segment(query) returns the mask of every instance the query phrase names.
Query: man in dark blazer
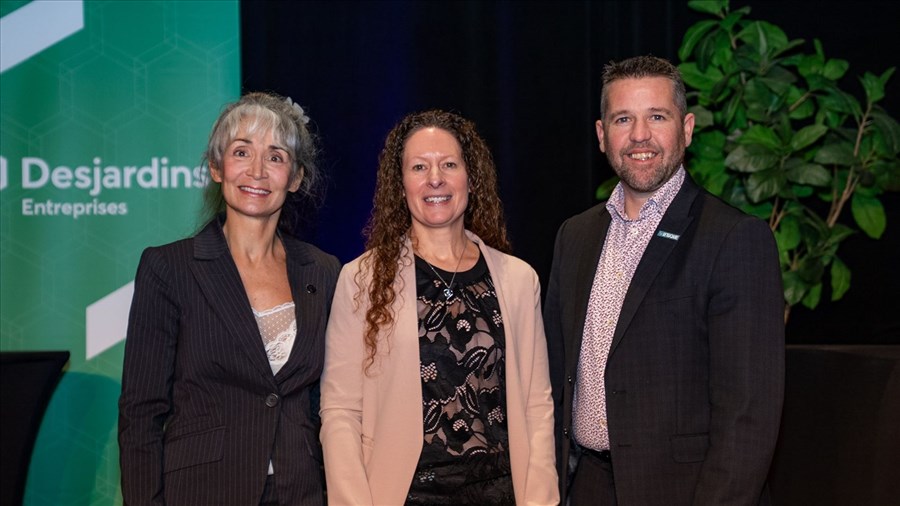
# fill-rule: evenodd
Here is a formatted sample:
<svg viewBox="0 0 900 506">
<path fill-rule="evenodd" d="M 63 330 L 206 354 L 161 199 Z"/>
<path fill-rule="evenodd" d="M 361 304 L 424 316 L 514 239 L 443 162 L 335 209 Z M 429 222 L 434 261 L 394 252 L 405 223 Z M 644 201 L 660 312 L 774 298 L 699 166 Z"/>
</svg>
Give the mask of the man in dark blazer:
<svg viewBox="0 0 900 506">
<path fill-rule="evenodd" d="M 784 362 L 783 296 L 777 249 L 767 224 L 730 207 L 696 185 L 682 168 L 685 148 L 690 144 L 695 118 L 686 111 L 685 89 L 678 70 L 666 60 L 647 56 L 610 64 L 604 68 L 601 118 L 596 125 L 600 147 L 621 180 L 608 201 L 567 220 L 558 231 L 544 313 L 556 412 L 558 460 L 562 504 L 637 505 L 769 505 L 766 479 L 779 428 L 783 392 Z"/>
</svg>

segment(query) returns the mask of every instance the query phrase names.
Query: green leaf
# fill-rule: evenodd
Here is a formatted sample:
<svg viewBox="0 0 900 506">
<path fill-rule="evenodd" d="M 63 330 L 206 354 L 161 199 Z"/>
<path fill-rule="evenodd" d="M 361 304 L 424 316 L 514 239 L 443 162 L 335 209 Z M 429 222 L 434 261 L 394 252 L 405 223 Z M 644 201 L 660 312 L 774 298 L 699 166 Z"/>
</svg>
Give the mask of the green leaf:
<svg viewBox="0 0 900 506">
<path fill-rule="evenodd" d="M 732 75 L 727 75 L 717 82 L 709 92 L 709 97 L 714 103 L 718 103 L 722 100 L 730 95 L 733 91 L 735 79 Z"/>
<path fill-rule="evenodd" d="M 749 5 L 731 12 L 722 19 L 721 25 L 724 30 L 730 31 L 743 16 L 750 13 L 750 9 Z"/>
<path fill-rule="evenodd" d="M 806 127 L 805 127 L 795 133 L 790 142 L 790 146 L 793 151 L 798 151 L 812 144 L 822 137 L 829 129 L 823 125 L 811 125 Z"/>
<path fill-rule="evenodd" d="M 705 13 L 720 16 L 724 15 L 728 5 L 728 0 L 690 0 L 688 3 L 688 7 L 694 10 Z"/>
<path fill-rule="evenodd" d="M 849 67 L 849 62 L 841 59 L 829 59 L 825 64 L 823 71 L 823 76 L 834 81 L 838 80 L 845 74 Z"/>
<path fill-rule="evenodd" d="M 742 136 L 737 139 L 737 142 L 742 145 L 748 145 L 755 144 L 773 150 L 778 150 L 782 148 L 782 143 L 777 134 L 769 127 L 761 125 L 754 125 L 745 132 Z"/>
<path fill-rule="evenodd" d="M 751 202 L 759 202 L 777 195 L 785 184 L 784 176 L 779 171 L 773 170 L 765 170 L 751 174 L 747 180 L 746 187 L 748 197 Z"/>
<path fill-rule="evenodd" d="M 758 78 L 753 78 L 748 81 L 744 87 L 744 96 L 743 101 L 746 108 L 748 118 L 760 122 L 765 122 L 770 121 L 770 115 L 772 110 L 776 109 L 781 97 L 773 92 Z"/>
<path fill-rule="evenodd" d="M 802 163 L 798 165 L 793 166 L 786 171 L 786 176 L 787 180 L 793 183 L 804 185 L 808 185 L 822 187 L 828 186 L 831 181 L 831 175 L 829 171 L 819 164 L 807 163 Z"/>
<path fill-rule="evenodd" d="M 845 115 L 824 109 L 820 109 L 816 115 L 815 122 L 823 124 L 832 128 L 839 128 L 844 123 Z"/>
<path fill-rule="evenodd" d="M 781 220 L 778 228 L 774 234 L 780 251 L 789 251 L 794 249 L 801 244 L 801 235 L 799 223 L 795 217 L 791 216 L 787 216 Z"/>
<path fill-rule="evenodd" d="M 886 161 L 882 160 L 878 161 L 871 166 L 872 173 L 875 174 L 877 186 L 883 190 L 896 192 L 900 191 L 900 162 L 896 158 L 890 161 Z"/>
<path fill-rule="evenodd" d="M 743 92 L 743 88 L 739 88 L 728 100 L 725 105 L 723 113 L 724 118 L 724 123 L 729 127 L 728 130 L 733 131 L 736 125 L 735 124 L 740 122 L 740 118 L 744 116 L 743 111 Z"/>
<path fill-rule="evenodd" d="M 595 198 L 600 201 L 604 201 L 608 199 L 616 185 L 619 181 L 619 178 L 614 176 L 614 177 L 608 179 L 602 183 L 598 187 L 595 194 Z"/>
<path fill-rule="evenodd" d="M 791 84 L 796 83 L 798 79 L 797 75 L 782 65 L 772 65 L 765 74 L 767 78 Z"/>
<path fill-rule="evenodd" d="M 804 282 L 797 272 L 791 270 L 783 273 L 784 299 L 790 305 L 797 304 L 803 297 L 808 288 L 808 284 Z"/>
<path fill-rule="evenodd" d="M 688 87 L 704 91 L 709 91 L 724 77 L 720 70 L 711 66 L 706 68 L 706 71 L 701 71 L 697 63 L 689 62 L 677 66 L 681 72 L 683 80 Z"/>
<path fill-rule="evenodd" d="M 726 185 L 733 182 L 733 178 L 728 173 L 723 170 L 723 171 L 711 173 L 704 179 L 704 187 L 711 193 L 717 196 L 721 196 L 724 192 Z"/>
<path fill-rule="evenodd" d="M 808 80 L 812 76 L 817 76 L 821 77 L 824 67 L 824 63 L 823 59 L 816 56 L 804 55 L 798 60 L 797 67 L 799 74 Z"/>
<path fill-rule="evenodd" d="M 805 296 L 803 297 L 802 304 L 809 309 L 813 309 L 817 306 L 821 299 L 822 283 L 818 283 L 809 288 L 809 289 Z"/>
<path fill-rule="evenodd" d="M 794 107 L 794 110 L 790 112 L 789 117 L 796 120 L 808 118 L 815 113 L 815 105 L 813 100 L 811 100 L 811 95 L 806 95 L 804 91 L 794 86 L 791 86 L 787 94 L 787 102 L 790 107 Z"/>
<path fill-rule="evenodd" d="M 798 67 L 800 63 L 803 59 L 808 57 L 806 55 L 798 53 L 780 59 L 781 65 L 785 66 Z M 797 43 L 802 44 L 804 43 L 803 39 L 797 39 L 789 44 L 793 44 Z"/>
<path fill-rule="evenodd" d="M 710 160 L 723 166 L 725 142 L 726 140 L 724 133 L 719 130 L 710 130 L 694 134 L 690 150 L 694 158 L 698 158 L 706 160 Z"/>
<path fill-rule="evenodd" d="M 760 81 L 774 93 L 777 95 L 786 95 L 790 87 L 790 82 L 788 81 L 775 78 L 767 77 L 760 77 Z"/>
<path fill-rule="evenodd" d="M 743 44 L 738 46 L 736 50 L 733 53 L 734 62 L 738 70 L 750 75 L 758 75 L 760 72 L 762 58 L 755 47 L 747 44 Z"/>
<path fill-rule="evenodd" d="M 772 150 L 758 144 L 738 145 L 732 152 L 728 154 L 725 160 L 726 166 L 740 172 L 755 172 L 772 167 L 779 159 L 778 153 Z"/>
<path fill-rule="evenodd" d="M 816 38 L 814 41 L 814 47 L 816 51 L 816 57 L 824 63 L 825 59 L 823 46 L 820 39 Z"/>
<path fill-rule="evenodd" d="M 840 300 L 850 287 L 851 277 L 851 272 L 844 262 L 837 257 L 834 257 L 832 261 L 830 274 L 831 280 L 831 300 L 834 301 Z"/>
<path fill-rule="evenodd" d="M 828 89 L 833 83 L 820 74 L 816 73 L 811 73 L 811 74 L 804 76 L 808 85 L 810 91 L 822 91 Z"/>
<path fill-rule="evenodd" d="M 696 23 L 687 30 L 683 39 L 682 44 L 678 52 L 678 56 L 681 61 L 685 61 L 689 59 L 695 47 L 713 28 L 717 27 L 718 22 L 714 20 L 704 20 Z"/>
<path fill-rule="evenodd" d="M 832 228 L 829 236 L 825 242 L 829 245 L 835 245 L 840 243 L 847 238 L 856 233 L 855 230 L 847 226 L 838 223 Z"/>
<path fill-rule="evenodd" d="M 835 87 L 830 87 L 826 89 L 826 94 L 819 97 L 820 107 L 833 112 L 841 112 L 853 115 L 858 118 L 862 115 L 862 110 L 859 101 L 853 96 Z"/>
<path fill-rule="evenodd" d="M 695 120 L 695 128 L 698 130 L 708 126 L 712 126 L 714 123 L 713 115 L 711 111 L 701 106 L 697 105 L 689 108 L 688 111 L 694 114 Z M 695 134 L 696 136 L 696 129 Z"/>
<path fill-rule="evenodd" d="M 767 221 L 771 216 L 773 207 L 771 201 L 767 201 L 756 204 L 750 203 L 745 201 L 741 206 L 742 210 L 751 215 L 759 218 L 764 221 Z"/>
<path fill-rule="evenodd" d="M 764 21 L 755 21 L 747 24 L 736 37 L 755 48 L 760 55 L 766 55 L 777 52 L 788 44 L 788 38 L 782 29 L 775 25 Z"/>
<path fill-rule="evenodd" d="M 824 265 L 819 255 L 805 255 L 800 261 L 797 271 L 801 278 L 809 284 L 811 285 L 820 282 L 824 274 Z"/>
<path fill-rule="evenodd" d="M 812 187 L 803 185 L 795 185 L 791 190 L 796 198 L 805 198 L 811 196 L 814 192 Z"/>
<path fill-rule="evenodd" d="M 698 69 L 703 72 L 707 71 L 713 64 L 716 54 L 720 47 L 721 36 L 728 38 L 726 34 L 720 30 L 712 32 L 709 37 L 704 37 L 695 48 L 694 53 Z"/>
<path fill-rule="evenodd" d="M 858 226 L 870 237 L 875 239 L 879 239 L 883 233 L 886 227 L 886 217 L 883 205 L 877 198 L 865 196 L 859 193 L 854 193 L 851 199 L 851 212 Z"/>
<path fill-rule="evenodd" d="M 884 85 L 879 78 L 870 72 L 866 72 L 860 79 L 861 82 L 865 91 L 868 103 L 875 103 L 884 98 Z"/>
<path fill-rule="evenodd" d="M 836 142 L 826 144 L 817 151 L 814 157 L 814 162 L 824 165 L 828 165 L 832 164 L 844 166 L 852 166 L 855 160 L 853 154 L 853 146 L 848 142 Z"/>
<path fill-rule="evenodd" d="M 773 56 L 777 56 L 797 47 L 801 46 L 805 43 L 804 39 L 795 39 L 790 41 L 784 46 L 777 51 L 773 52 Z M 798 55 L 794 55 L 794 56 L 787 58 L 782 59 L 781 61 L 783 65 L 795 65 L 797 60 L 793 57 Z"/>
<path fill-rule="evenodd" d="M 733 61 L 733 52 L 731 44 L 731 39 L 728 33 L 722 30 L 714 33 L 709 39 L 712 43 L 711 48 L 712 50 L 710 62 L 715 65 L 724 70 L 728 73 L 737 70 L 734 66 Z"/>
</svg>

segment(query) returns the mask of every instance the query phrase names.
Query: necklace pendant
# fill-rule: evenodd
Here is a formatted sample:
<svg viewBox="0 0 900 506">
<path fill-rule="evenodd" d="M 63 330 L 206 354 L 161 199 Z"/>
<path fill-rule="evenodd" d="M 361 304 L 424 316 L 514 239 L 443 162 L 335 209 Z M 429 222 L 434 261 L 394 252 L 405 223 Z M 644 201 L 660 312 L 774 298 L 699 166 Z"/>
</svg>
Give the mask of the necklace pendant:
<svg viewBox="0 0 900 506">
<path fill-rule="evenodd" d="M 448 300 L 452 297 L 454 293 L 452 289 L 448 286 L 443 289 L 443 293 L 446 299 Z"/>
</svg>

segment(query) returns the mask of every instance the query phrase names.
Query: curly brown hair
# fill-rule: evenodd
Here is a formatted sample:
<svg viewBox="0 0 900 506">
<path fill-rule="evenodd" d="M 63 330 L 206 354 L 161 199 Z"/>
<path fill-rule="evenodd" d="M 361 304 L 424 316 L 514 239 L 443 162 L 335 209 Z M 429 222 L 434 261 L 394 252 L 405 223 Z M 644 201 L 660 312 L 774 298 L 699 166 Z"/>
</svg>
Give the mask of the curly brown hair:
<svg viewBox="0 0 900 506">
<path fill-rule="evenodd" d="M 501 202 L 499 198 L 495 164 L 486 143 L 478 133 L 474 123 L 454 113 L 441 110 L 429 110 L 408 115 L 389 131 L 380 157 L 372 213 L 363 232 L 366 238 L 366 249 L 356 281 L 359 289 L 355 298 L 358 305 L 366 288 L 364 279 L 368 279 L 368 307 L 366 311 L 366 327 L 364 338 L 367 350 L 366 372 L 373 363 L 377 352 L 377 335 L 382 328 L 390 328 L 394 323 L 394 315 L 391 308 L 397 296 L 394 285 L 400 259 L 408 254 L 405 244 L 412 222 L 411 214 L 403 191 L 402 170 L 402 157 L 407 140 L 417 131 L 432 127 L 439 128 L 453 135 L 460 145 L 469 181 L 468 205 L 464 214 L 465 227 L 480 237 L 485 244 L 504 252 L 510 251 Z"/>
</svg>

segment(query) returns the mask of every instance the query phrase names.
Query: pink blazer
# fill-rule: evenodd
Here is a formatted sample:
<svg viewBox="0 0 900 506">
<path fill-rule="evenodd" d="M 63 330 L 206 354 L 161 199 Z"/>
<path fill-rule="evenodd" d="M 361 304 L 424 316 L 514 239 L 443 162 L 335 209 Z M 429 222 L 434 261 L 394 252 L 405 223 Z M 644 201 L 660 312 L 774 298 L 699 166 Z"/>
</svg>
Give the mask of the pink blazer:
<svg viewBox="0 0 900 506">
<path fill-rule="evenodd" d="M 395 328 L 381 333 L 376 361 L 367 375 L 362 371 L 366 353 L 363 338 L 365 309 L 369 303 L 364 295 L 358 309 L 353 298 L 358 290 L 354 280 L 364 255 L 344 266 L 338 281 L 326 335 L 325 365 L 321 387 L 321 440 L 324 452 L 328 503 L 332 505 L 401 505 L 405 501 L 423 445 L 423 417 L 414 265 L 411 246 L 407 243 L 408 254 L 403 258 L 396 287 L 398 295 L 394 307 Z M 546 343 L 540 308 L 540 285 L 536 274 L 527 263 L 486 246 L 473 233 L 466 233 L 480 247 L 494 282 L 505 325 L 506 347 L 506 394 L 512 479 L 516 501 L 519 505 L 555 505 L 559 502 L 553 433 L 553 412 Z"/>
</svg>

